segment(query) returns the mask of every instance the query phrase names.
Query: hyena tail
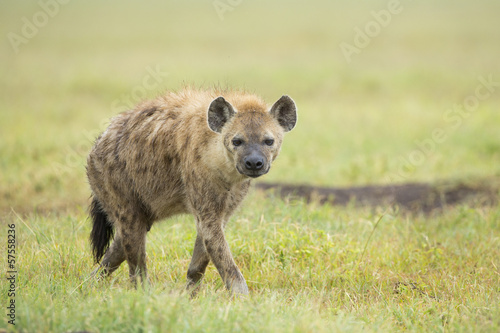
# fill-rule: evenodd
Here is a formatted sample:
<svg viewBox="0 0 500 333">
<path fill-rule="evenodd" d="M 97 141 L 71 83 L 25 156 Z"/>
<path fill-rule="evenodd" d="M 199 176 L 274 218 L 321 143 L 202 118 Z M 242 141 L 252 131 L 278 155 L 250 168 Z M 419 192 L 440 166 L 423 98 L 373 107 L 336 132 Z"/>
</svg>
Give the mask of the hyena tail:
<svg viewBox="0 0 500 333">
<path fill-rule="evenodd" d="M 102 209 L 100 203 L 96 197 L 93 197 L 92 202 L 90 206 L 90 216 L 92 220 L 92 230 L 90 236 L 90 240 L 92 248 L 93 256 L 96 262 L 99 263 L 105 252 L 109 246 L 110 242 L 113 237 L 114 231 L 113 227 L 109 220 L 107 215 Z"/>
</svg>

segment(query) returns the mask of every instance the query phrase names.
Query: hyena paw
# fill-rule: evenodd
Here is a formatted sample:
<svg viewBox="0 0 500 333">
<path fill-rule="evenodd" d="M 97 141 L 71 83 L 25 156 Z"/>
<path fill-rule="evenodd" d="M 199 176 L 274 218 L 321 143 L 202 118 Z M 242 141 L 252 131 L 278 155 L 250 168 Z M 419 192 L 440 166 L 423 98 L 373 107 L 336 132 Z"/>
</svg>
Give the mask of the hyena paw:
<svg viewBox="0 0 500 333">
<path fill-rule="evenodd" d="M 244 279 L 239 281 L 234 281 L 230 288 L 231 293 L 235 295 L 248 295 L 249 293 L 248 287 Z"/>
</svg>

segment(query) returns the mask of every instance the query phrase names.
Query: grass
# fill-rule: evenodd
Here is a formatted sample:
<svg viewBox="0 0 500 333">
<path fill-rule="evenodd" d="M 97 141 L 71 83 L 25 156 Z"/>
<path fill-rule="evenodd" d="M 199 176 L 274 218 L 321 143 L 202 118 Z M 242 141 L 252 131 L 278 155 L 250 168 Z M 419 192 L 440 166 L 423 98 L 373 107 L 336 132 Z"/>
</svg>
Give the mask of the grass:
<svg viewBox="0 0 500 333">
<path fill-rule="evenodd" d="M 247 280 L 251 293 L 249 298 L 231 299 L 225 290 L 214 267 L 210 265 L 198 298 L 191 300 L 184 292 L 185 274 L 196 235 L 191 217 L 180 217 L 155 225 L 148 237 L 148 255 L 150 286 L 145 290 L 134 290 L 128 282 L 128 270 L 125 264 L 109 280 L 103 281 L 88 278 L 92 263 L 87 241 L 89 226 L 85 212 L 68 215 L 32 215 L 24 218 L 11 216 L 17 227 L 19 259 L 17 327 L 21 331 L 59 332 L 85 330 L 93 332 L 118 331 L 124 332 L 203 331 L 327 332 L 348 330 L 357 331 L 497 331 L 500 327 L 500 283 L 499 209 L 458 207 L 449 209 L 441 215 L 408 217 L 395 211 L 387 212 L 370 210 L 309 205 L 299 202 L 285 202 L 254 191 L 226 233 L 234 255 Z"/>
<path fill-rule="evenodd" d="M 189 83 L 198 86 L 225 85 L 253 90 L 271 103 L 286 93 L 296 100 L 299 110 L 299 126 L 287 135 L 282 152 L 265 181 L 340 186 L 410 182 L 433 182 L 444 179 L 470 180 L 500 178 L 499 86 L 455 126 L 445 117 L 449 109 L 475 94 L 481 76 L 499 82 L 500 32 L 497 28 L 499 5 L 496 1 L 401 2 L 403 9 L 349 64 L 338 47 L 341 42 L 354 43 L 354 27 L 364 28 L 373 18 L 371 12 L 386 8 L 388 3 L 371 0 L 361 4 L 348 2 L 243 1 L 220 20 L 211 2 L 184 1 L 135 3 L 131 1 L 69 2 L 15 53 L 6 37 L 0 49 L 0 145 L 0 221 L 6 236 L 7 224 L 16 224 L 18 272 L 16 299 L 17 326 L 9 326 L 4 315 L 0 321 L 0 329 L 31 332 L 106 331 L 299 331 L 498 331 L 500 327 L 500 260 L 499 207 L 455 206 L 430 216 L 408 215 L 396 210 L 322 206 L 278 199 L 254 191 L 228 226 L 227 235 L 233 253 L 251 289 L 250 298 L 230 299 L 213 267 L 209 267 L 200 296 L 192 301 L 182 292 L 195 234 L 191 217 L 181 217 L 156 224 L 148 237 L 148 261 L 151 284 L 148 290 L 135 290 L 129 285 L 125 265 L 107 282 L 87 278 L 93 267 L 88 244 L 89 225 L 86 208 L 89 191 L 85 178 L 85 158 L 94 140 L 110 117 L 139 101 Z M 0 14 L 0 35 L 21 34 L 23 22 L 41 10 L 38 3 L 10 2 Z M 441 129 L 447 137 L 423 154 L 419 143 L 428 142 L 435 129 Z M 143 82 L 156 67 L 162 73 L 154 86 L 142 93 Z M 8 286 L 2 282 L 0 293 L 6 301 Z M 418 163 L 407 163 L 420 153 Z"/>
</svg>

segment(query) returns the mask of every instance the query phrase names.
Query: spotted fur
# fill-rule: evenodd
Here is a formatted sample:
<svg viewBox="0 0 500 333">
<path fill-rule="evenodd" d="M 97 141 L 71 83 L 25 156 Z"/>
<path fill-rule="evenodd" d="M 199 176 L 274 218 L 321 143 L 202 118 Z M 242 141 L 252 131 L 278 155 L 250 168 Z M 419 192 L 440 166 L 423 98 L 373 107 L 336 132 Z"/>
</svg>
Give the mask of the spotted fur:
<svg viewBox="0 0 500 333">
<path fill-rule="evenodd" d="M 155 222 L 179 214 L 189 213 L 195 217 L 197 233 L 192 259 L 187 272 L 188 288 L 197 286 L 209 262 L 213 262 L 228 289 L 235 293 L 248 294 L 248 289 L 244 278 L 234 261 L 223 231 L 228 220 L 247 193 L 251 180 L 268 172 L 272 162 L 278 156 L 284 134 L 295 126 L 297 118 L 295 104 L 292 99 L 284 95 L 270 109 L 259 96 L 237 91 L 228 91 L 184 89 L 178 92 L 171 92 L 114 117 L 109 126 L 96 141 L 87 159 L 87 173 L 92 193 L 91 215 L 93 222 L 91 241 L 95 260 L 100 263 L 100 271 L 104 274 L 111 274 L 124 260 L 128 262 L 130 276 L 134 282 L 138 276 L 146 279 L 146 234 Z"/>
</svg>

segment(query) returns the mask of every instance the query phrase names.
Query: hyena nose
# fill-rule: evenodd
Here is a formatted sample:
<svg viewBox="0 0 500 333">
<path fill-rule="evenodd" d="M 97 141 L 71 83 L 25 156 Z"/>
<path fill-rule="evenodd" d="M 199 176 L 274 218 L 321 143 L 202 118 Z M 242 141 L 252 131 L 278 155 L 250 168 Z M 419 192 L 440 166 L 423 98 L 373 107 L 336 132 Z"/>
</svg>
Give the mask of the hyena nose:
<svg viewBox="0 0 500 333">
<path fill-rule="evenodd" d="M 264 161 L 262 157 L 253 155 L 247 156 L 244 160 L 245 167 L 249 170 L 254 171 L 261 170 L 264 165 Z"/>
</svg>

